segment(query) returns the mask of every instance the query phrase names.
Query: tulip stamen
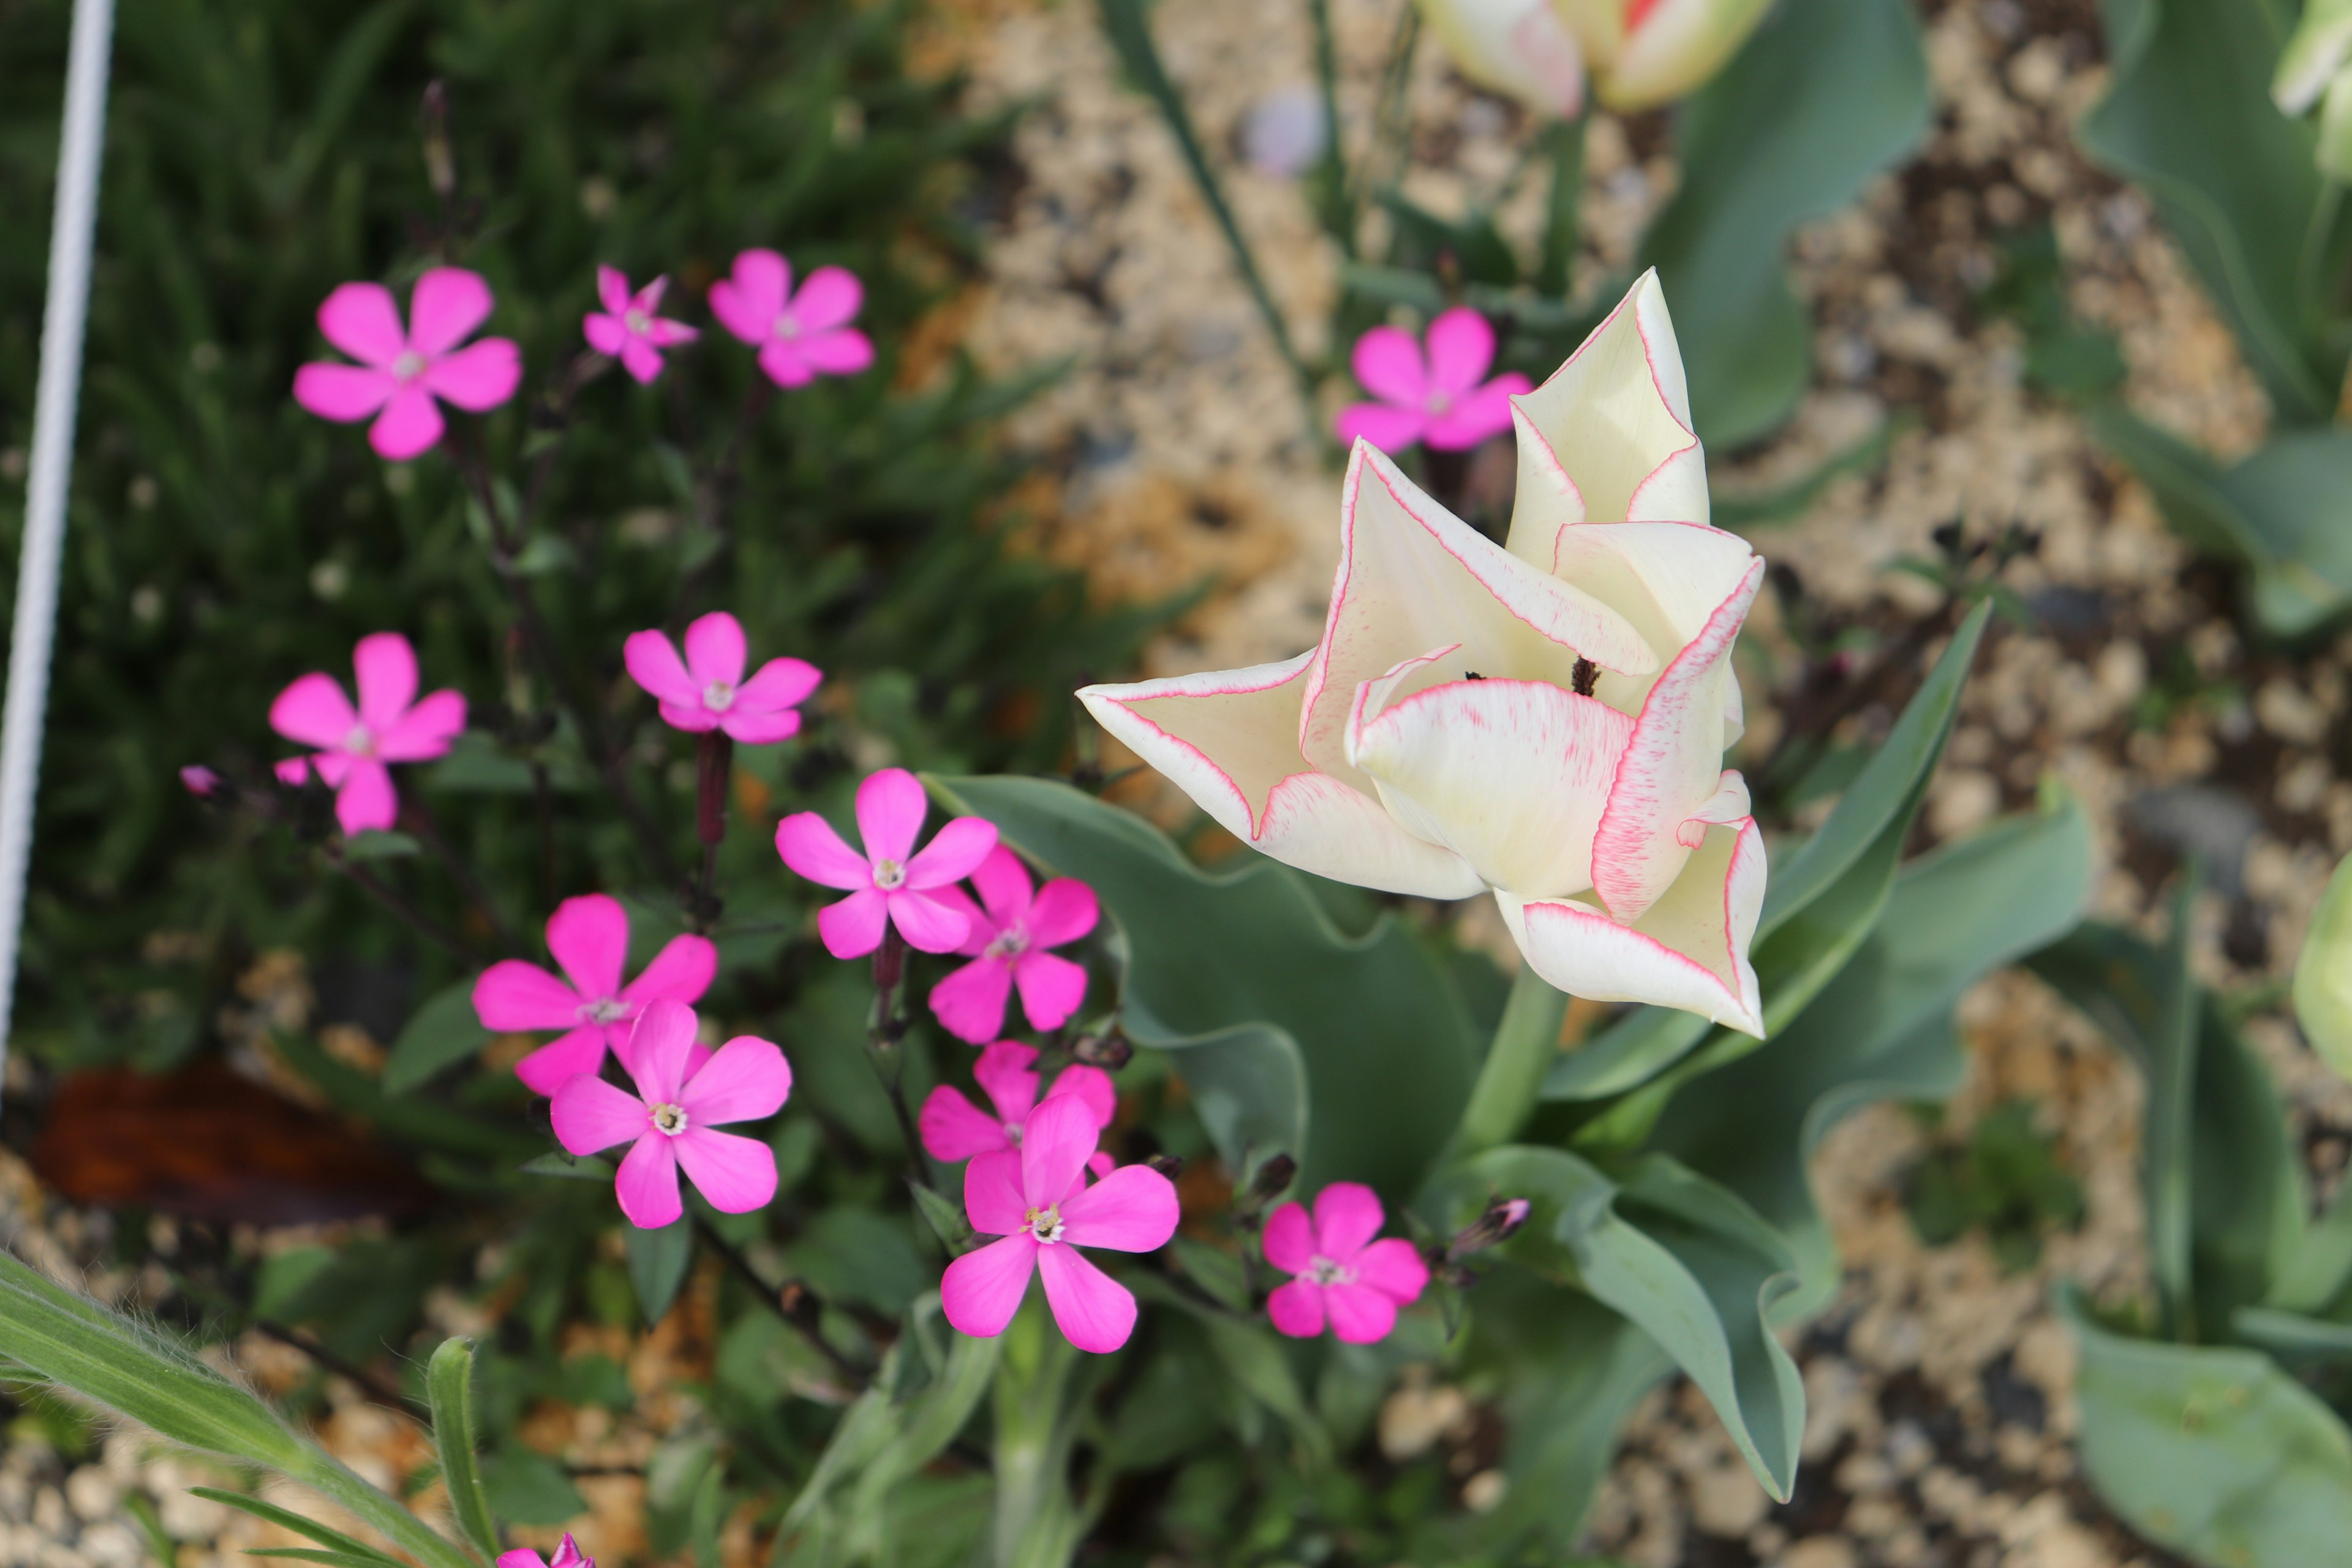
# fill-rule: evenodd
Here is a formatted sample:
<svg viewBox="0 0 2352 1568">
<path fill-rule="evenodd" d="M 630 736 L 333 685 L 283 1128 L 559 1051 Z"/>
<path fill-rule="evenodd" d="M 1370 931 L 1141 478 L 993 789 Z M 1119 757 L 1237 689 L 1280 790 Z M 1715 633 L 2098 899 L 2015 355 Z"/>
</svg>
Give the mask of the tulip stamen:
<svg viewBox="0 0 2352 1568">
<path fill-rule="evenodd" d="M 1476 671 L 1465 669 L 1465 679 L 1473 681 L 1481 681 L 1487 678 Z"/>
<path fill-rule="evenodd" d="M 1591 660 L 1580 657 L 1576 661 L 1571 674 L 1572 689 L 1575 694 L 1583 697 L 1591 697 L 1594 695 L 1600 671 L 1598 666 Z"/>
</svg>

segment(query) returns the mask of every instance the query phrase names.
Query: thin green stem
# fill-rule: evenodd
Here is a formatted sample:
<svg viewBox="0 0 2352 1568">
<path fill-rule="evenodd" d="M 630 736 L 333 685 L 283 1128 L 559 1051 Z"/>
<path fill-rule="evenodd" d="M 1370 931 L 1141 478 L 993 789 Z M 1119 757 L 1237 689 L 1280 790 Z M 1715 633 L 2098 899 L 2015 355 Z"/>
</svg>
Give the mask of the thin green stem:
<svg viewBox="0 0 2352 1568">
<path fill-rule="evenodd" d="M 1559 121 L 1546 130 L 1546 150 L 1552 164 L 1552 177 L 1536 283 L 1538 292 L 1549 299 L 1563 299 L 1569 290 L 1571 266 L 1579 242 L 1588 108 L 1572 119 Z"/>
<path fill-rule="evenodd" d="M 1309 0 L 1323 127 L 1324 150 L 1315 174 L 1317 203 L 1325 227 L 1345 259 L 1352 260 L 1357 253 L 1357 212 L 1353 204 L 1343 143 L 1339 99 L 1339 63 L 1329 0 Z"/>
<path fill-rule="evenodd" d="M 1523 963 L 1515 980 L 1500 1022 L 1456 1131 L 1453 1152 L 1459 1157 L 1476 1153 L 1514 1141 L 1532 1113 L 1544 1075 L 1555 1059 L 1568 998 Z"/>
</svg>

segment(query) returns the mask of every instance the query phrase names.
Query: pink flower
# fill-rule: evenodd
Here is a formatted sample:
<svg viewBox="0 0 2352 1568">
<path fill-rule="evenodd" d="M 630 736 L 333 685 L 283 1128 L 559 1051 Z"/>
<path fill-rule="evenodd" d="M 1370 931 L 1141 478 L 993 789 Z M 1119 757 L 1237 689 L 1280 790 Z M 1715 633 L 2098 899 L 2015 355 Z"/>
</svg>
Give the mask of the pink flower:
<svg viewBox="0 0 2352 1568">
<path fill-rule="evenodd" d="M 804 661 L 788 657 L 771 659 L 745 681 L 746 643 L 740 624 L 729 613 L 714 612 L 694 620 L 686 632 L 684 659 L 667 634 L 654 628 L 632 634 L 625 642 L 625 663 L 634 681 L 659 700 L 661 718 L 676 729 L 695 733 L 719 729 L 736 741 L 752 744 L 780 742 L 798 732 L 802 720 L 794 706 L 807 698 L 823 679 L 820 671 Z"/>
<path fill-rule="evenodd" d="M 1401 329 L 1376 326 L 1358 339 L 1351 359 L 1357 379 L 1381 401 L 1352 404 L 1338 416 L 1337 432 L 1341 443 L 1351 446 L 1360 437 L 1391 454 L 1422 441 L 1434 450 L 1464 450 L 1512 427 L 1509 396 L 1532 390 L 1527 377 L 1513 372 L 1480 384 L 1496 353 L 1494 332 L 1485 319 L 1475 310 L 1458 306 L 1437 316 L 1428 327 L 1426 359 L 1421 343 Z"/>
<path fill-rule="evenodd" d="M 602 893 L 564 900 L 546 925 L 546 944 L 570 983 L 532 963 L 509 959 L 490 966 L 477 982 L 472 1000 L 483 1027 L 496 1032 L 562 1030 L 561 1037 L 526 1056 L 516 1065 L 516 1074 L 535 1094 L 551 1095 L 572 1076 L 599 1072 L 608 1046 L 628 1065 L 625 1048 L 640 1010 L 659 1000 L 689 1005 L 700 999 L 715 977 L 718 957 L 714 944 L 699 935 L 682 934 L 670 940 L 633 982 L 621 984 L 629 942 L 629 919 L 620 902 Z"/>
<path fill-rule="evenodd" d="M 1137 1310 L 1133 1296 L 1077 1253 L 1079 1246 L 1146 1253 L 1168 1243 L 1179 1220 L 1179 1204 L 1173 1183 L 1146 1164 L 1120 1166 L 1089 1186 L 1084 1173 L 1100 1136 L 1095 1110 L 1080 1094 L 1049 1095 L 1025 1120 L 1019 1149 L 975 1154 L 965 1172 L 965 1203 L 974 1230 L 1004 1238 L 953 1260 L 941 1283 L 942 1309 L 951 1326 L 976 1338 L 1003 1333 L 1024 1297 L 1032 1273 L 1042 1271 L 1048 1305 L 1066 1339 L 1080 1350 L 1103 1353 L 1118 1349 L 1131 1334 Z"/>
<path fill-rule="evenodd" d="M 731 277 L 713 283 L 708 295 L 712 311 L 729 331 L 745 342 L 758 347 L 761 369 L 781 388 L 805 386 L 820 374 L 847 376 L 870 366 L 875 353 L 866 334 L 845 324 L 856 316 L 862 304 L 862 283 L 841 267 L 819 267 L 804 279 L 797 295 L 792 294 L 790 263 L 774 250 L 757 248 L 738 254 Z"/>
<path fill-rule="evenodd" d="M 697 340 L 698 330 L 656 314 L 667 285 L 667 277 L 658 277 L 632 296 L 625 276 L 616 268 L 601 265 L 597 270 L 598 293 L 604 311 L 585 314 L 583 335 L 596 353 L 619 360 L 626 372 L 642 384 L 651 384 L 664 367 L 661 350 Z"/>
<path fill-rule="evenodd" d="M 351 423 L 376 414 L 369 437 L 378 455 L 395 461 L 412 458 L 436 444 L 446 428 L 436 398 L 478 414 L 512 397 L 522 375 L 519 348 L 508 338 L 486 338 L 461 349 L 457 345 L 488 317 L 494 299 L 480 275 L 458 268 L 436 268 L 419 278 L 411 295 L 409 328 L 404 331 L 390 291 L 372 282 L 345 283 L 332 291 L 318 310 L 319 328 L 332 345 L 362 363 L 316 362 L 299 368 L 292 391 L 304 409 L 327 419 Z"/>
<path fill-rule="evenodd" d="M 1398 1309 L 1417 1300 L 1429 1279 L 1426 1264 L 1411 1242 L 1399 1238 L 1373 1240 L 1385 1219 L 1381 1205 L 1369 1186 L 1336 1182 L 1318 1194 L 1311 1224 L 1305 1207 L 1295 1202 L 1284 1205 L 1268 1217 L 1263 1236 L 1263 1253 L 1269 1266 L 1297 1277 L 1272 1291 L 1267 1306 L 1274 1327 L 1288 1336 L 1312 1337 L 1320 1333 L 1328 1321 L 1337 1338 L 1350 1343 L 1371 1343 L 1385 1338 L 1393 1327 Z"/>
<path fill-rule="evenodd" d="M 972 872 L 996 844 L 996 826 L 976 816 L 950 820 L 919 854 L 910 854 L 929 807 L 921 784 L 905 769 L 890 768 L 868 775 L 857 790 L 856 814 L 866 851 L 854 851 L 819 815 L 806 811 L 785 817 L 776 829 L 776 848 L 787 868 L 820 885 L 853 890 L 851 896 L 819 911 L 820 934 L 830 953 L 845 960 L 874 952 L 883 940 L 886 916 L 910 946 L 930 953 L 954 951 L 967 937 L 968 917 L 937 892 Z"/>
<path fill-rule="evenodd" d="M 223 780 L 215 770 L 201 764 L 193 764 L 180 768 L 178 775 L 184 788 L 192 795 L 200 798 L 210 796 L 222 787 Z"/>
<path fill-rule="evenodd" d="M 289 740 L 320 749 L 311 757 L 286 759 L 276 765 L 278 779 L 299 786 L 312 770 L 336 792 L 336 816 L 345 834 L 392 827 L 397 817 L 397 801 L 386 763 L 428 760 L 443 755 L 466 722 L 466 699 L 454 689 L 442 689 L 413 701 L 419 680 L 415 653 L 404 635 L 387 631 L 362 637 L 352 655 L 361 702 L 355 711 L 337 680 L 324 673 L 309 673 L 289 685 L 271 704 L 270 727 Z"/>
<path fill-rule="evenodd" d="M 647 1003 L 623 1058 L 639 1091 L 635 1096 L 592 1074 L 575 1075 L 558 1089 L 550 1110 L 557 1140 L 574 1156 L 592 1154 L 625 1142 L 633 1142 L 616 1174 L 616 1195 L 625 1215 L 639 1228 L 659 1228 L 680 1218 L 679 1166 L 712 1206 L 726 1214 L 760 1208 L 772 1199 L 778 1180 L 772 1150 L 760 1140 L 715 1131 L 722 1124 L 763 1119 L 777 1112 L 790 1094 L 792 1072 L 779 1047 L 765 1039 L 737 1036 L 697 1065 L 697 1015 L 683 1003 L 663 999 Z"/>
<path fill-rule="evenodd" d="M 583 1555 L 579 1550 L 572 1535 L 566 1532 L 551 1562 L 542 1558 L 539 1552 L 527 1548 L 518 1548 L 503 1553 L 497 1558 L 496 1568 L 595 1568 L 595 1560 Z"/>
<path fill-rule="evenodd" d="M 943 1085 L 933 1089 L 921 1108 L 918 1125 L 923 1146 L 933 1158 L 950 1163 L 1020 1147 L 1022 1127 L 1038 1100 L 1039 1075 L 1031 1068 L 1039 1052 L 1026 1044 L 1002 1040 L 982 1049 L 972 1074 L 994 1109 L 992 1116 L 977 1109 L 960 1089 Z M 1082 1100 L 1093 1113 L 1097 1131 L 1108 1126 L 1116 1112 L 1116 1090 L 1108 1073 L 1094 1068 L 1076 1064 L 1061 1070 L 1047 1091 L 1047 1099 L 1071 1094 Z M 1097 1173 L 1108 1173 L 1108 1154 L 1094 1156 L 1106 1163 Z"/>
<path fill-rule="evenodd" d="M 965 912 L 970 931 L 957 951 L 974 959 L 940 982 L 929 994 L 929 1005 L 944 1027 L 960 1038 L 978 1045 L 1001 1033 L 1009 992 L 1017 984 L 1029 1024 L 1040 1031 L 1058 1028 L 1076 1011 L 1084 997 L 1087 979 L 1083 965 L 1044 951 L 1084 937 L 1099 919 L 1096 897 L 1089 886 L 1072 879 L 1054 878 L 1033 894 L 1030 876 L 1014 852 L 999 844 L 971 875 L 982 902 L 978 907 L 959 889 L 947 889 L 940 897 Z"/>
</svg>

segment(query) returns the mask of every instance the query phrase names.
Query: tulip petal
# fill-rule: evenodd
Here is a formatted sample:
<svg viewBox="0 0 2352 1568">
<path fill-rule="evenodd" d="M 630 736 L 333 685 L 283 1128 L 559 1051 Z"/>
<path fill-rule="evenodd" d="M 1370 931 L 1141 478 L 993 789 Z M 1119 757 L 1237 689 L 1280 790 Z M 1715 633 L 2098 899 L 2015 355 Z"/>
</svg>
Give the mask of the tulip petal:
<svg viewBox="0 0 2352 1568">
<path fill-rule="evenodd" d="M 968 1160 L 977 1155 L 1006 1149 L 1004 1124 L 977 1109 L 960 1089 L 944 1085 L 934 1088 L 922 1104 L 917 1121 L 919 1135 L 925 1152 L 938 1161 L 951 1163 Z"/>
<path fill-rule="evenodd" d="M 691 1005 L 699 1000 L 715 978 L 719 954 L 715 943 L 698 934 L 684 933 L 670 940 L 635 978 L 619 989 L 621 1000 L 642 1004 L 664 998 Z"/>
<path fill-rule="evenodd" d="M 1262 1252 L 1268 1266 L 1289 1274 L 1304 1273 L 1310 1266 L 1317 1247 L 1314 1227 L 1305 1205 L 1294 1201 L 1283 1204 L 1269 1215 L 1262 1234 Z"/>
<path fill-rule="evenodd" d="M 472 1002 L 483 1028 L 495 1032 L 572 1027 L 578 1021 L 581 998 L 569 985 L 540 966 L 510 958 L 493 964 L 478 979 L 472 993 Z"/>
<path fill-rule="evenodd" d="M 1146 1163 L 1118 1166 L 1095 1184 L 1058 1205 L 1065 1225 L 1064 1240 L 1070 1245 L 1147 1253 L 1164 1246 L 1173 1235 L 1181 1214 L 1174 1183 Z M 1093 1124 L 1093 1112 L 1086 1107 L 1083 1096 L 1050 1096 L 1046 1103 L 1076 1104 Z"/>
<path fill-rule="evenodd" d="M 515 1068 L 516 1078 L 536 1095 L 551 1096 L 572 1078 L 600 1073 L 609 1040 L 607 1027 L 588 1025 L 572 1029 L 518 1060 Z"/>
<path fill-rule="evenodd" d="M 648 1130 L 624 1158 L 616 1174 L 615 1194 L 624 1215 L 635 1226 L 646 1229 L 661 1228 L 677 1220 L 683 1213 L 674 1140 Z"/>
<path fill-rule="evenodd" d="M 709 1128 L 763 1119 L 776 1113 L 788 1100 L 793 1082 L 792 1069 L 778 1046 L 756 1037 L 740 1036 L 729 1039 L 683 1082 L 679 1101 L 694 1128 Z"/>
<path fill-rule="evenodd" d="M 873 952 L 880 945 L 890 910 L 886 896 L 877 889 L 867 887 L 818 911 L 819 934 L 829 953 L 839 959 L 856 958 Z"/>
<path fill-rule="evenodd" d="M 1638 1002 L 1681 1008 L 1761 1038 L 1764 1032 L 1758 980 L 1748 955 L 1766 887 L 1766 859 L 1759 829 L 1750 822 L 1711 828 L 1674 884 L 1632 926 L 1621 925 L 1596 905 L 1580 900 L 1528 902 L 1499 890 L 1496 898 L 1507 925 L 1536 973 L 1560 990 L 1592 1000 Z"/>
<path fill-rule="evenodd" d="M 1029 1235 L 1007 1235 L 1004 1239 L 953 1259 L 945 1269 L 940 1285 L 941 1309 L 951 1326 L 968 1336 L 989 1339 L 1003 1333 L 1019 1308 L 1037 1263 L 1037 1254 L 1044 1250 Z"/>
<path fill-rule="evenodd" d="M 752 1138 L 691 1125 L 671 1141 L 677 1160 L 690 1181 L 713 1207 L 723 1213 L 747 1213 L 772 1202 L 779 1180 L 773 1152 L 767 1143 Z"/>
<path fill-rule="evenodd" d="M 1654 648 L 1679 649 L 1699 636 L 1718 606 L 1738 589 L 1755 560 L 1753 548 L 1738 536 L 1703 523 L 1644 521 L 1571 524 L 1553 534 L 1549 557 L 1537 563 L 1616 607 Z M 1648 693 L 1651 680 L 1605 674 L 1596 694 L 1625 711 L 1638 711 Z M 1726 684 L 1735 707 L 1727 710 L 1726 746 L 1735 733 L 1727 713 L 1736 710 L 1737 680 Z"/>
<path fill-rule="evenodd" d="M 1325 1327 L 1324 1289 L 1303 1279 L 1294 1279 L 1274 1289 L 1266 1302 L 1269 1319 L 1276 1330 L 1290 1337 L 1311 1338 L 1319 1335 Z"/>
<path fill-rule="evenodd" d="M 324 673 L 310 673 L 295 679 L 273 701 L 268 721 L 276 732 L 299 743 L 323 748 L 339 747 L 346 742 L 360 720 L 340 683 Z"/>
<path fill-rule="evenodd" d="M 600 893 L 576 896 L 562 901 L 546 925 L 549 950 L 583 999 L 611 998 L 618 994 L 629 941 L 629 921 L 625 911 L 616 900 Z"/>
<path fill-rule="evenodd" d="M 1583 102 L 1585 71 L 1579 42 L 1549 0 L 1424 0 L 1421 11 L 1450 60 L 1470 79 L 1512 97 L 1536 111 L 1567 119 L 1576 116 Z"/>
<path fill-rule="evenodd" d="M 1139 1310 L 1132 1294 L 1066 1244 L 1038 1247 L 1037 1267 L 1056 1323 L 1073 1347 L 1093 1353 L 1108 1353 L 1124 1346 L 1132 1332 Z"/>
<path fill-rule="evenodd" d="M 560 1143 L 574 1156 L 590 1155 L 638 1137 L 651 1129 L 646 1107 L 634 1096 L 593 1075 L 581 1074 L 558 1086 L 550 1107 L 551 1125 Z"/>
<path fill-rule="evenodd" d="M 1744 0 L 1727 5 L 1720 0 L 1653 0 L 1644 15 L 1629 9 L 1629 16 L 1639 16 L 1601 84 L 1601 96 L 1613 110 L 1634 111 L 1664 104 L 1687 95 L 1713 77 L 1746 40 L 1765 7 Z"/>
<path fill-rule="evenodd" d="M 1011 971 L 1022 998 L 1024 1014 L 1032 1027 L 1043 1031 L 1057 1029 L 1076 1013 L 1083 1002 L 1087 986 L 1087 973 L 1083 965 L 1054 954 L 1032 949 L 1014 961 Z"/>
<path fill-rule="evenodd" d="M 981 1234 L 1013 1235 L 1026 1226 L 1026 1205 L 1021 1184 L 1022 1156 L 1018 1150 L 1007 1148 L 974 1155 L 965 1173 L 964 1194 L 967 1216 L 975 1230 Z"/>
<path fill-rule="evenodd" d="M 928 1003 L 943 1027 L 956 1037 L 973 1044 L 983 1044 L 1002 1034 L 1004 1013 L 1012 984 L 1012 971 L 1000 960 L 982 957 L 957 969 L 934 985 Z"/>
<path fill-rule="evenodd" d="M 686 664 L 699 696 L 700 689 L 717 682 L 733 687 L 740 683 L 747 658 L 746 639 L 740 624 L 733 615 L 719 610 L 698 617 L 688 626 L 684 638 Z"/>
</svg>

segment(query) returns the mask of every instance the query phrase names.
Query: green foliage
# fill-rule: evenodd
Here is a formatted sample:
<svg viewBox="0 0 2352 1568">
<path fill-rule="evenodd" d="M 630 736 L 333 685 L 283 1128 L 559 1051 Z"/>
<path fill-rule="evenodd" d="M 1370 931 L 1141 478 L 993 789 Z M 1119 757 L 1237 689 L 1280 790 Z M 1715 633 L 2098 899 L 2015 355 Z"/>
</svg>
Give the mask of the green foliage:
<svg viewBox="0 0 2352 1568">
<path fill-rule="evenodd" d="M 2079 1226 L 2084 1207 L 2081 1186 L 2054 1156 L 2054 1140 L 2036 1129 L 2033 1103 L 2013 1099 L 1990 1107 L 1979 1117 L 1964 1143 L 1931 1152 L 1911 1173 L 1906 1205 L 1915 1229 L 1927 1246 L 1946 1246 L 1970 1230 L 1981 1230 L 2005 1270 L 2030 1268 L 2039 1258 L 2043 1231 Z"/>
<path fill-rule="evenodd" d="M 682 1217 L 667 1226 L 648 1229 L 631 1225 L 624 1232 L 630 1279 L 644 1321 L 648 1325 L 658 1323 L 667 1313 L 685 1279 L 692 1258 L 694 1237 L 692 1218 Z"/>
<path fill-rule="evenodd" d="M 478 1464 L 478 1437 L 474 1407 L 474 1353 L 470 1341 L 453 1336 L 436 1349 L 427 1364 L 425 1381 L 441 1479 L 461 1532 L 485 1555 L 495 1557 L 499 1550 L 498 1532 Z"/>
<path fill-rule="evenodd" d="M 2312 915 L 2294 973 L 2293 998 L 2296 1018 L 2312 1047 L 2341 1075 L 2352 1078 L 2352 859 L 2339 864 Z"/>
</svg>

